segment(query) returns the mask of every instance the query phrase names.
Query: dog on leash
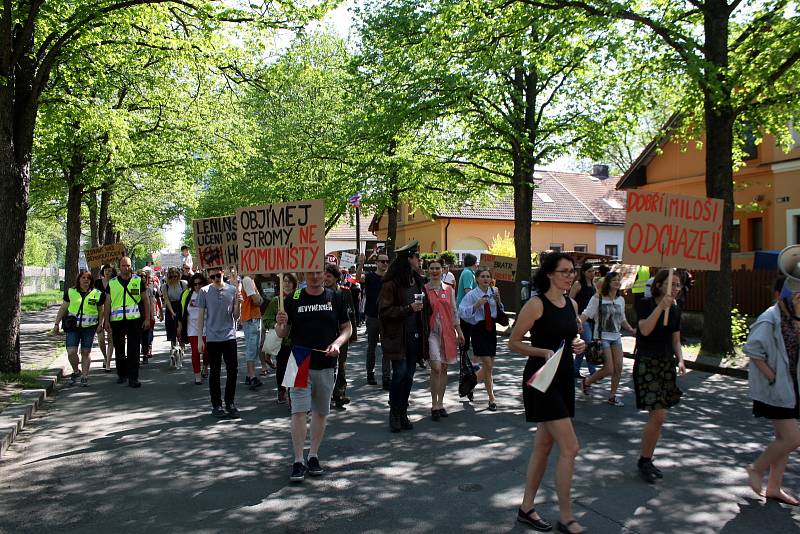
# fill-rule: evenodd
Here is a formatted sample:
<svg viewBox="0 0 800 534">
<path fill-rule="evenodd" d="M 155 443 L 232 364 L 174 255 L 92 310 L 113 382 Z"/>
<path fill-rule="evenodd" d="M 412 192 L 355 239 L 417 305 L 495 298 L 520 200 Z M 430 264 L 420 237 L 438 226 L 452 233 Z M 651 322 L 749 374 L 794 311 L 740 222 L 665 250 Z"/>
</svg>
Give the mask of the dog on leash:
<svg viewBox="0 0 800 534">
<path fill-rule="evenodd" d="M 170 351 L 170 369 L 181 369 L 183 360 L 184 352 L 179 346 L 174 346 Z"/>
</svg>

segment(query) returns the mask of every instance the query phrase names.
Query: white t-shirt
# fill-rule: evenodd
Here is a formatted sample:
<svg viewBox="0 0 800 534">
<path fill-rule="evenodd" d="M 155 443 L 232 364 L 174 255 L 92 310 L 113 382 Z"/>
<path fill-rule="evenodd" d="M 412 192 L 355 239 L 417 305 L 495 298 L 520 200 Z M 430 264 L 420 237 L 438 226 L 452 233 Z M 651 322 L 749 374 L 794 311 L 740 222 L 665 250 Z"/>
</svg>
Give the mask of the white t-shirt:
<svg viewBox="0 0 800 534">
<path fill-rule="evenodd" d="M 242 286 L 245 293 L 248 297 L 258 293 L 253 279 L 249 276 L 245 276 L 242 280 Z"/>
<path fill-rule="evenodd" d="M 442 278 L 442 282 L 448 284 L 452 285 L 450 286 L 455 286 L 455 277 L 453 273 L 448 271 L 447 273 L 443 274 Z"/>
<path fill-rule="evenodd" d="M 602 328 L 602 339 L 609 341 L 619 340 L 621 337 L 621 327 L 622 323 L 625 318 L 625 302 L 623 296 L 618 296 L 613 300 L 609 297 L 602 297 L 602 305 L 596 293 L 590 300 L 583 312 L 584 316 L 595 321 L 594 335 L 595 339 L 600 339 L 600 331 Z"/>
<path fill-rule="evenodd" d="M 193 266 L 193 260 L 191 254 L 190 254 L 186 256 L 181 256 L 181 270 L 184 265 L 188 265 L 191 269 Z"/>
<path fill-rule="evenodd" d="M 188 326 L 187 331 L 187 336 L 197 336 L 197 321 L 200 312 L 205 311 L 197 306 L 197 299 L 198 295 L 197 292 L 192 292 L 187 307 L 187 321 Z"/>
</svg>

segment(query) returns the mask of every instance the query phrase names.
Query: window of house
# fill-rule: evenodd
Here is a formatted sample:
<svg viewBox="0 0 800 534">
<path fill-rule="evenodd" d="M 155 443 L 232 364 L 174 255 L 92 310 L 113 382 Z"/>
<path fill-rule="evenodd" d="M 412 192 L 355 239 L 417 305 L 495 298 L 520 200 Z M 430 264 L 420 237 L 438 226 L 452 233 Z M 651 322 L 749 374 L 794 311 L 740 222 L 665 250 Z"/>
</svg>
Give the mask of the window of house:
<svg viewBox="0 0 800 534">
<path fill-rule="evenodd" d="M 577 252 L 587 252 L 588 247 L 587 246 L 586 244 L 578 244 L 574 245 L 574 251 Z"/>
<path fill-rule="evenodd" d="M 563 243 L 551 243 L 548 248 L 554 252 L 562 252 L 563 248 Z"/>
<path fill-rule="evenodd" d="M 604 248 L 604 254 L 611 257 L 616 258 L 618 257 L 618 245 L 616 244 L 606 244 Z"/>
<path fill-rule="evenodd" d="M 535 193 L 538 198 L 543 202 L 548 203 L 553 203 L 554 201 L 547 193 L 541 192 L 536 191 Z"/>
<path fill-rule="evenodd" d="M 759 217 L 749 219 L 750 250 L 755 251 L 763 250 L 764 245 L 763 226 L 763 219 Z"/>
</svg>

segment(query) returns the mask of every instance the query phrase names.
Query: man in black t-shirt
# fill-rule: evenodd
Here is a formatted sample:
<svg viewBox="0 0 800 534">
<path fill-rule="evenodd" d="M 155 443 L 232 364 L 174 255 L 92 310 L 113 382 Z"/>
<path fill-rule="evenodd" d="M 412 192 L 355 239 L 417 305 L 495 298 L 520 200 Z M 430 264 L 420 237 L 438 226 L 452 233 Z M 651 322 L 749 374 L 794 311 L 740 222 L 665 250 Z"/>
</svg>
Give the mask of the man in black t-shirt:
<svg viewBox="0 0 800 534">
<path fill-rule="evenodd" d="M 291 326 L 291 338 L 293 347 L 312 349 L 307 387 L 290 387 L 290 393 L 292 414 L 291 423 L 292 440 L 295 456 L 290 480 L 298 482 L 304 479 L 306 471 L 314 477 L 323 473 L 318 457 L 318 451 L 324 434 L 334 386 L 334 371 L 341 348 L 350 338 L 352 331 L 347 309 L 342 300 L 341 295 L 323 287 L 324 271 L 305 273 L 307 288 L 298 290 L 285 301 L 285 311 L 279 311 L 276 317 L 276 334 L 282 338 L 287 337 Z M 307 467 L 304 463 L 303 453 L 307 429 L 306 414 L 311 411 L 311 436 Z"/>
<path fill-rule="evenodd" d="M 376 271 L 362 274 L 365 258 L 364 254 L 360 255 L 356 277 L 361 280 L 365 298 L 365 308 L 367 339 L 366 367 L 368 384 L 373 385 L 377 384 L 374 373 L 376 361 L 376 353 L 380 332 L 380 324 L 378 318 L 378 299 L 383 283 L 383 277 L 388 269 L 389 259 L 387 255 L 382 253 L 377 256 L 376 263 Z M 389 390 L 391 378 L 391 364 L 384 356 L 381 361 L 382 384 L 384 390 Z"/>
<path fill-rule="evenodd" d="M 336 265 L 330 264 L 326 266 L 323 285 L 325 288 L 334 291 L 341 300 L 347 310 L 347 314 L 350 321 L 353 334 L 356 332 L 356 325 L 355 312 L 352 293 L 348 287 L 342 287 L 339 283 L 339 271 Z M 335 384 L 332 399 L 334 406 L 339 410 L 345 410 L 345 404 L 350 403 L 350 398 L 346 396 L 346 364 L 348 352 L 349 340 L 341 346 L 338 361 L 337 371 L 335 375 Z"/>
</svg>

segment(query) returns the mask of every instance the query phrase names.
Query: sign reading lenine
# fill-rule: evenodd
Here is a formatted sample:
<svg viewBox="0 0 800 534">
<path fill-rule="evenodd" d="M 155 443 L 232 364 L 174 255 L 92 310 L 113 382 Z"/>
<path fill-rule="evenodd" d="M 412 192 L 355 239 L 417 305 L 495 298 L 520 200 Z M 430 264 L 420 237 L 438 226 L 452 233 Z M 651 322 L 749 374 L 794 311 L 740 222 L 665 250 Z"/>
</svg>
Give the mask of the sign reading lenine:
<svg viewBox="0 0 800 534">
<path fill-rule="evenodd" d="M 238 244 L 239 270 L 241 274 L 262 274 L 292 272 L 323 271 L 324 267 L 325 252 L 324 233 L 324 204 L 322 200 L 310 200 L 306 201 L 240 208 L 236 210 L 236 219 L 238 231 Z"/>
</svg>

